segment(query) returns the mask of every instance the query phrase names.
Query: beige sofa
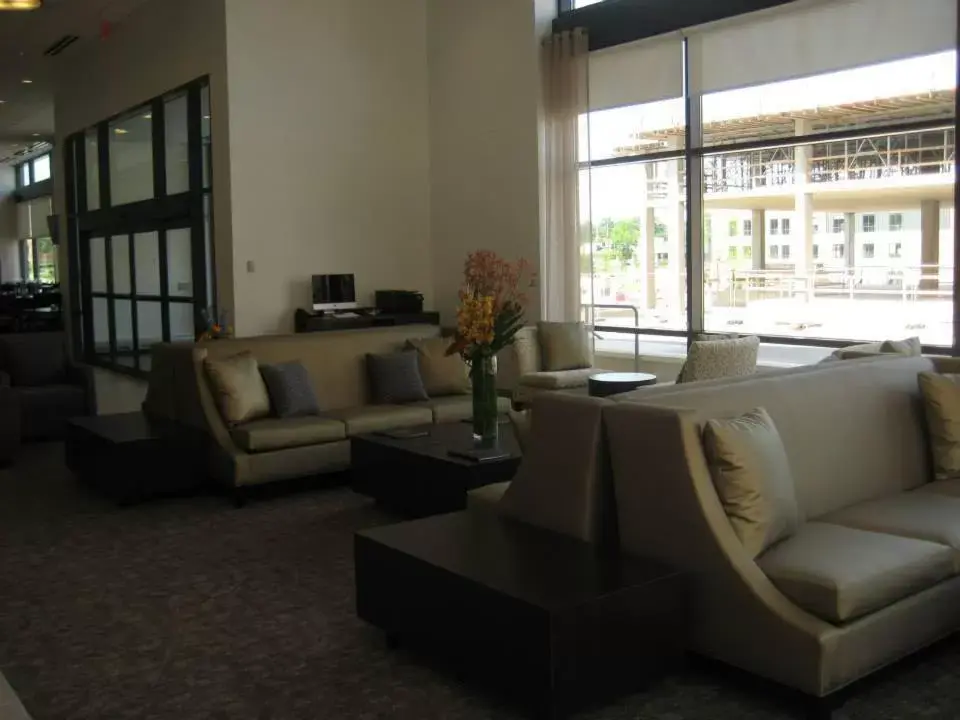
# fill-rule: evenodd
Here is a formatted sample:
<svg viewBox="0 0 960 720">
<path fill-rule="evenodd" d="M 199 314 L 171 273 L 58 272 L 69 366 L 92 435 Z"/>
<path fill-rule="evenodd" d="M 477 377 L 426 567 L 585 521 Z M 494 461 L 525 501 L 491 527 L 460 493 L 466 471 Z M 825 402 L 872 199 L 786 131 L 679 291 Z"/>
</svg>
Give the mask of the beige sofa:
<svg viewBox="0 0 960 720">
<path fill-rule="evenodd" d="M 410 339 L 439 336 L 437 326 L 418 325 L 393 328 L 381 328 L 209 341 L 204 343 L 173 343 L 154 346 L 148 394 L 143 407 L 147 414 L 181 422 L 204 431 L 210 438 L 208 458 L 209 471 L 214 478 L 230 486 L 241 487 L 349 468 L 350 438 L 354 435 L 426 424 L 459 421 L 472 416 L 471 395 L 452 395 L 404 405 L 372 405 L 368 389 L 365 355 L 369 353 L 384 353 L 402 350 Z M 203 359 L 227 357 L 246 351 L 251 352 L 261 364 L 299 361 L 306 367 L 323 413 L 313 417 L 261 419 L 231 428 L 223 422 L 209 387 L 203 365 Z M 509 409 L 509 400 L 503 399 L 502 411 Z"/>
<path fill-rule="evenodd" d="M 677 386 L 652 393 L 635 393 L 603 408 L 604 423 L 609 440 L 621 544 L 627 552 L 656 557 L 694 573 L 691 649 L 820 698 L 960 628 L 960 482 L 932 482 L 916 375 L 924 371 L 957 372 L 957 360 L 902 356 L 820 365 L 768 376 Z M 735 416 L 763 406 L 775 421 L 788 455 L 803 523 L 798 531 L 753 560 L 745 551 L 724 512 L 714 486 L 701 443 L 701 429 L 707 418 Z"/>
<path fill-rule="evenodd" d="M 796 368 L 775 374 L 651 388 L 603 400 L 571 396 L 535 399 L 531 443 L 513 484 L 481 489 L 468 498 L 471 512 L 497 512 L 595 543 L 617 536 L 623 551 L 657 558 L 692 572 L 690 649 L 828 702 L 838 690 L 884 666 L 960 629 L 960 481 L 932 481 L 916 375 L 923 371 L 960 372 L 957 358 L 887 357 Z M 798 531 L 753 560 L 741 544 L 718 498 L 700 439 L 705 420 L 738 415 L 763 406 L 775 421 L 787 452 L 803 522 Z M 603 432 L 595 431 L 601 415 Z"/>
</svg>

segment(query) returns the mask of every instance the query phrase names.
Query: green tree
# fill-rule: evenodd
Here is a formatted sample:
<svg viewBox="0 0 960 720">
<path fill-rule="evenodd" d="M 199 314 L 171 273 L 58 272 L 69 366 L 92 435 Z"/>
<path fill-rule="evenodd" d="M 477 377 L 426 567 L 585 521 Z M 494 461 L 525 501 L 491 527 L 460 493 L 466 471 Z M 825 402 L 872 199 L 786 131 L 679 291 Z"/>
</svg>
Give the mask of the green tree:
<svg viewBox="0 0 960 720">
<path fill-rule="evenodd" d="M 610 246 L 615 258 L 625 265 L 631 262 L 635 258 L 641 232 L 640 220 L 635 219 L 617 221 L 612 228 L 610 236 Z"/>
</svg>

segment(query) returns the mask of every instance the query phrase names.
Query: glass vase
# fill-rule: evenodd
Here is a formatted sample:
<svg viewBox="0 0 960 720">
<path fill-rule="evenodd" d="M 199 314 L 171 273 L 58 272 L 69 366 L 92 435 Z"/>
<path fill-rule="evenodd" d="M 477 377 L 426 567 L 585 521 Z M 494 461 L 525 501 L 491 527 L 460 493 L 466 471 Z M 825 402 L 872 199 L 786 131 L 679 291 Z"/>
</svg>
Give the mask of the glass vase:
<svg viewBox="0 0 960 720">
<path fill-rule="evenodd" d="M 470 366 L 470 376 L 472 387 L 472 410 L 473 438 L 476 445 L 484 448 L 493 447 L 497 444 L 498 436 L 498 413 L 496 379 L 497 366 L 496 357 L 492 355 L 480 355 L 472 360 Z"/>
</svg>

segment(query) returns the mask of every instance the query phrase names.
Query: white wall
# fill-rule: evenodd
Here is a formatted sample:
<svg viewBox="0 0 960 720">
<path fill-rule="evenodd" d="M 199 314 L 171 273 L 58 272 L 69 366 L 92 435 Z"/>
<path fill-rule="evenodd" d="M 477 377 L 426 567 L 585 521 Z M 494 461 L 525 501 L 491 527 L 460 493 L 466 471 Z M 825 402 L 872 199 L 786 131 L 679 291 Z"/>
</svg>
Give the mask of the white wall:
<svg viewBox="0 0 960 720">
<path fill-rule="evenodd" d="M 17 224 L 16 205 L 12 194 L 15 188 L 15 172 L 12 166 L 0 165 L 0 282 L 8 282 L 20 279 L 19 251 L 17 237 Z"/>
<path fill-rule="evenodd" d="M 154 0 L 144 4 L 115 28 L 107 40 L 87 40 L 56 60 L 55 116 L 58 178 L 64 177 L 62 150 L 67 136 L 202 76 L 210 76 L 213 147 L 213 173 L 216 265 L 221 308 L 232 310 L 233 270 L 231 235 L 229 135 L 227 87 L 225 0 Z M 56 206 L 58 214 L 65 215 L 64 185 L 59 181 L 56 185 Z M 67 279 L 65 268 L 61 268 L 61 278 Z"/>
<path fill-rule="evenodd" d="M 294 309 L 310 305 L 311 274 L 355 272 L 359 302 L 370 302 L 375 288 L 417 289 L 425 294 L 427 307 L 433 303 L 433 277 L 430 244 L 426 0 L 229 0 L 227 16 L 227 48 L 230 83 L 233 236 L 237 334 L 249 335 L 292 330 Z"/>
<path fill-rule="evenodd" d="M 539 269 L 540 213 L 538 116 L 540 99 L 538 37 L 549 18 L 551 2 L 540 0 L 484 0 L 480 2 L 429 0 L 430 126 L 432 236 L 437 303 L 444 322 L 453 322 L 463 262 L 469 251 L 488 248 L 510 259 L 524 257 Z M 538 298 L 534 297 L 528 309 L 528 320 L 537 320 L 540 313 Z"/>
</svg>

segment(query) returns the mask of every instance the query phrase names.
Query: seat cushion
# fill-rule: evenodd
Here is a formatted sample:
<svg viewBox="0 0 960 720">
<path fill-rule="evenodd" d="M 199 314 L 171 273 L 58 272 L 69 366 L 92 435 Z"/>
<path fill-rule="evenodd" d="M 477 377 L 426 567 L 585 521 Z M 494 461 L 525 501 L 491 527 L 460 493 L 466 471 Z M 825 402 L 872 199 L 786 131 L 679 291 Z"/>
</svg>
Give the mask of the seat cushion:
<svg viewBox="0 0 960 720">
<path fill-rule="evenodd" d="M 779 590 L 801 607 L 828 622 L 843 623 L 880 609 L 954 575 L 954 552 L 946 545 L 893 535 L 872 532 L 821 522 L 808 522 L 790 538 L 774 546 L 757 560 L 759 566 Z"/>
<path fill-rule="evenodd" d="M 601 371 L 591 367 L 561 371 L 544 371 L 526 374 L 520 377 L 518 385 L 534 388 L 548 390 L 555 390 L 587 387 L 589 378 Z"/>
<path fill-rule="evenodd" d="M 827 515 L 818 519 L 822 521 L 869 531 L 884 533 L 934 542 L 954 548 L 955 568 L 960 572 L 960 499 L 934 493 L 913 491 L 861 503 Z"/>
<path fill-rule="evenodd" d="M 248 452 L 253 453 L 332 442 L 346 438 L 346 427 L 342 421 L 313 416 L 296 418 L 273 418 L 254 421 L 231 429 L 231 436 L 238 447 Z"/>
<path fill-rule="evenodd" d="M 351 436 L 405 427 L 411 427 L 419 425 L 431 424 L 433 420 L 433 412 L 430 408 L 412 405 L 373 405 L 329 411 L 324 413 L 324 417 L 339 420 L 345 424 L 347 436 Z"/>
<path fill-rule="evenodd" d="M 472 418 L 472 395 L 458 395 L 437 398 L 409 404 L 413 407 L 428 408 L 432 413 L 432 420 L 435 424 L 468 420 Z M 510 408 L 510 398 L 498 398 L 498 408 L 501 413 L 506 413 Z"/>
</svg>

